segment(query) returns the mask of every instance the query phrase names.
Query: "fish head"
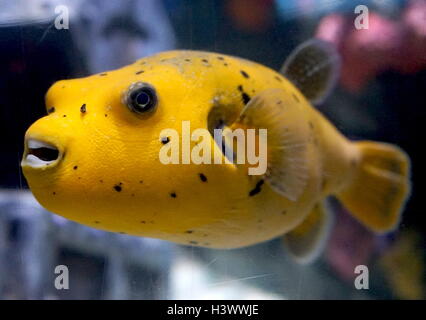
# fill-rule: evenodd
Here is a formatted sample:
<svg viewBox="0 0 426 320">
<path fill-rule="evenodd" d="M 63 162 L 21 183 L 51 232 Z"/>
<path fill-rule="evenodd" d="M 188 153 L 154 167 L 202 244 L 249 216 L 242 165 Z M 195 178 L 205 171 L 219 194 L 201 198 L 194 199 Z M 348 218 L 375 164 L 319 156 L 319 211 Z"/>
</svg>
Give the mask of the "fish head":
<svg viewBox="0 0 426 320">
<path fill-rule="evenodd" d="M 173 129 L 181 135 L 182 121 L 190 121 L 191 128 L 208 128 L 209 105 L 213 103 L 214 95 L 196 69 L 192 70 L 190 64 L 186 67 L 172 63 L 156 63 L 164 55 L 150 59 L 143 59 L 130 66 L 84 78 L 58 81 L 47 91 L 46 104 L 48 114 L 31 125 L 25 136 L 25 149 L 21 165 L 30 188 L 38 201 L 48 210 L 80 223 L 113 231 L 127 230 L 137 234 L 135 224 L 152 220 L 156 214 L 158 224 L 170 225 L 170 218 L 167 214 L 176 210 L 176 204 L 170 203 L 172 199 L 191 192 L 189 187 L 200 174 L 200 166 L 191 163 L 184 165 L 163 165 L 160 160 L 160 150 L 173 138 L 161 133 L 166 129 Z"/>
</svg>

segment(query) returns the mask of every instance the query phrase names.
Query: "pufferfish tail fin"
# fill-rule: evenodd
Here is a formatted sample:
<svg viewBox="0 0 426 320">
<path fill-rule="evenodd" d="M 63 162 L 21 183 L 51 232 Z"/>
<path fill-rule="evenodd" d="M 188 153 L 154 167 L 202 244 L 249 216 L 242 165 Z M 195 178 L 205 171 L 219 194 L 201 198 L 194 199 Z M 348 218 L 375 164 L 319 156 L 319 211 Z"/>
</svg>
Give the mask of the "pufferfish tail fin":
<svg viewBox="0 0 426 320">
<path fill-rule="evenodd" d="M 285 235 L 283 237 L 283 241 L 288 253 L 293 257 L 296 262 L 303 264 L 309 263 L 315 260 L 321 254 L 325 247 L 334 221 L 332 212 L 326 199 L 323 202 L 316 204 L 305 220 L 297 227 Z"/>
<path fill-rule="evenodd" d="M 341 59 L 339 54 L 334 45 L 325 41 L 318 39 L 310 39 L 297 47 L 286 60 L 280 71 L 280 72 L 296 86 L 311 103 L 318 104 L 324 101 L 337 84 L 338 77 L 340 73 Z"/>
<path fill-rule="evenodd" d="M 361 161 L 357 167 L 354 179 L 351 184 L 337 195 L 338 198 L 349 211 L 356 218 L 367 227 L 372 230 L 379 233 L 387 232 L 392 230 L 398 225 L 403 207 L 410 193 L 410 161 L 408 155 L 398 147 L 390 144 L 367 141 L 361 141 L 354 144 L 360 149 Z"/>
</svg>

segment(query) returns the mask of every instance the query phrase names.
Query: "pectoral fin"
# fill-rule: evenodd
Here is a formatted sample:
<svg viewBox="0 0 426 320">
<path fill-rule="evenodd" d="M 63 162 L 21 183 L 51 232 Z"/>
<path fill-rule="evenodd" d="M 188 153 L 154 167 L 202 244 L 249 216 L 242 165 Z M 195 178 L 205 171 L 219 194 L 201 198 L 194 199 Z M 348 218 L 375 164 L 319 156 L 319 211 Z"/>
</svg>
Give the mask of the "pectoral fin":
<svg viewBox="0 0 426 320">
<path fill-rule="evenodd" d="M 261 129 L 267 129 L 267 169 L 265 175 L 265 179 L 274 190 L 290 200 L 295 201 L 300 197 L 306 186 L 308 177 L 307 160 L 308 130 L 303 126 L 308 126 L 308 121 L 304 118 L 304 114 L 294 102 L 290 100 L 284 90 L 280 89 L 267 89 L 254 97 L 245 107 L 236 121 L 231 127 L 232 130 L 239 127 Z"/>
<path fill-rule="evenodd" d="M 326 245 L 332 224 L 332 214 L 325 201 L 316 205 L 303 223 L 287 234 L 285 235 L 283 240 L 286 247 L 289 252 L 295 259 L 297 261 L 301 263 L 309 263 L 316 259 L 321 253 Z"/>
<path fill-rule="evenodd" d="M 284 64 L 280 71 L 284 75 L 303 93 L 305 97 L 315 104 L 321 103 L 325 99 L 336 84 L 340 70 L 341 60 L 339 54 L 332 44 L 326 42 L 318 39 L 312 39 L 303 43 L 293 51 Z"/>
</svg>

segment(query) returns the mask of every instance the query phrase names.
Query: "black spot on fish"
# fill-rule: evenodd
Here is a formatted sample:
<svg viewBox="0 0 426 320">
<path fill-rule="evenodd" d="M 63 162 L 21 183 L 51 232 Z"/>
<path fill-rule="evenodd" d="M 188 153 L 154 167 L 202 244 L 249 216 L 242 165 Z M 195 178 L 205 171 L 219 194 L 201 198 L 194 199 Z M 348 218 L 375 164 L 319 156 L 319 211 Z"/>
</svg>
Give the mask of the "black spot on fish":
<svg viewBox="0 0 426 320">
<path fill-rule="evenodd" d="M 191 62 L 191 59 L 187 58 L 185 58 L 184 61 L 189 62 Z"/>
<path fill-rule="evenodd" d="M 107 76 L 107 73 L 102 73 L 100 74 L 98 75 L 100 76 Z"/>
<path fill-rule="evenodd" d="M 144 61 L 139 64 L 141 65 L 145 65 L 146 63 L 146 61 Z"/>
<path fill-rule="evenodd" d="M 99 180 L 100 183 L 103 183 L 103 180 Z"/>
<path fill-rule="evenodd" d="M 243 70 L 240 71 L 243 76 L 244 77 L 248 79 L 249 77 L 249 75 Z"/>
<path fill-rule="evenodd" d="M 196 245 L 199 243 L 196 241 L 189 241 L 190 244 Z"/>
<path fill-rule="evenodd" d="M 200 173 L 199 176 L 202 182 L 207 182 L 207 177 L 202 173 Z"/>
<path fill-rule="evenodd" d="M 63 115 L 63 117 L 67 117 L 67 115 Z"/>
<path fill-rule="evenodd" d="M 51 193 L 54 195 L 56 195 L 56 192 Z"/>
<path fill-rule="evenodd" d="M 170 141 L 169 137 L 163 137 L 162 136 L 161 141 L 162 144 L 166 144 Z"/>
<path fill-rule="evenodd" d="M 78 169 L 78 166 L 74 166 L 73 169 L 76 170 Z"/>
<path fill-rule="evenodd" d="M 210 62 L 206 59 L 202 59 L 202 62 L 206 63 Z"/>
<path fill-rule="evenodd" d="M 108 115 L 106 114 L 103 116 L 108 117 Z"/>
<path fill-rule="evenodd" d="M 263 178 L 262 180 L 259 180 L 256 185 L 254 189 L 253 189 L 249 192 L 249 196 L 253 196 L 259 193 L 260 191 L 261 193 L 261 187 L 264 183 L 264 182 Z"/>
<path fill-rule="evenodd" d="M 55 107 L 50 107 L 52 108 L 49 108 L 47 112 L 48 112 L 48 114 L 55 112 Z"/>
<path fill-rule="evenodd" d="M 242 99 L 244 103 L 244 104 L 248 104 L 251 99 L 251 98 L 247 93 L 243 92 L 242 95 Z"/>
<path fill-rule="evenodd" d="M 260 219 L 256 222 L 260 223 L 264 222 Z"/>
<path fill-rule="evenodd" d="M 99 224 L 101 222 L 97 221 L 94 221 L 95 224 Z"/>
<path fill-rule="evenodd" d="M 139 71 L 134 74 L 138 75 L 142 73 L 144 73 L 144 71 L 142 70 Z"/>
<path fill-rule="evenodd" d="M 293 98 L 299 103 L 300 101 L 296 94 L 294 93 L 292 93 Z"/>
<path fill-rule="evenodd" d="M 143 182 L 143 180 L 140 180 L 139 183 L 142 184 Z"/>
<path fill-rule="evenodd" d="M 122 190 L 121 184 L 118 184 L 113 187 L 115 190 L 115 191 L 119 192 L 123 191 Z"/>
<path fill-rule="evenodd" d="M 63 89 L 67 86 L 63 85 L 62 88 Z"/>
<path fill-rule="evenodd" d="M 282 82 L 282 80 L 279 76 L 275 76 L 275 79 L 280 82 Z"/>
<path fill-rule="evenodd" d="M 185 232 L 185 233 L 190 234 L 194 233 L 193 232 L 193 230 L 188 230 L 186 231 Z"/>
<path fill-rule="evenodd" d="M 217 122 L 216 127 L 215 125 L 215 129 L 218 129 L 223 128 L 223 127 L 225 123 L 223 119 L 219 119 Z"/>
<path fill-rule="evenodd" d="M 171 192 L 173 193 L 170 193 L 170 195 L 172 198 L 176 198 L 177 196 L 175 192 Z"/>
<path fill-rule="evenodd" d="M 223 61 L 224 59 L 224 57 L 220 56 L 219 56 L 216 58 Z"/>
<path fill-rule="evenodd" d="M 130 195 L 133 197 L 136 195 L 133 193 Z"/>
<path fill-rule="evenodd" d="M 119 234 L 127 234 L 124 232 L 119 232 Z"/>
<path fill-rule="evenodd" d="M 224 63 L 224 66 L 228 66 L 228 63 Z"/>
<path fill-rule="evenodd" d="M 86 104 L 83 104 L 80 108 L 80 112 L 82 113 L 86 113 L 87 109 L 86 108 Z"/>
<path fill-rule="evenodd" d="M 281 213 L 282 215 L 286 215 L 287 214 L 287 210 L 283 210 Z"/>
<path fill-rule="evenodd" d="M 141 222 L 139 223 L 146 224 L 146 221 L 142 220 L 143 221 L 139 221 Z"/>
<path fill-rule="evenodd" d="M 242 99 L 244 103 L 245 104 L 246 104 L 250 101 L 251 97 L 245 92 L 244 91 L 243 87 L 244 86 L 240 85 L 236 88 L 242 93 Z"/>
<path fill-rule="evenodd" d="M 78 180 L 82 179 L 80 178 L 82 177 L 78 177 Z"/>
</svg>

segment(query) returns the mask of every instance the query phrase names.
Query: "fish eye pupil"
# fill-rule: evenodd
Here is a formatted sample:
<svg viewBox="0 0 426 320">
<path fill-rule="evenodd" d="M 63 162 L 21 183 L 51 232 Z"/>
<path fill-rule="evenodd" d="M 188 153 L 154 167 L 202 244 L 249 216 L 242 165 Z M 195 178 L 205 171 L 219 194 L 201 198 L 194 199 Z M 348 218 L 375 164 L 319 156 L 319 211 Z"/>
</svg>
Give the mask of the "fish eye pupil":
<svg viewBox="0 0 426 320">
<path fill-rule="evenodd" d="M 154 110 L 157 104 L 157 99 L 155 91 L 149 84 L 139 82 L 134 85 L 130 88 L 126 99 L 126 103 L 130 110 L 136 113 L 141 114 Z"/>
<path fill-rule="evenodd" d="M 138 93 L 135 100 L 139 106 L 144 107 L 149 104 L 150 100 L 151 100 L 149 94 L 148 94 L 145 92 L 141 92 L 139 93 Z"/>
</svg>

